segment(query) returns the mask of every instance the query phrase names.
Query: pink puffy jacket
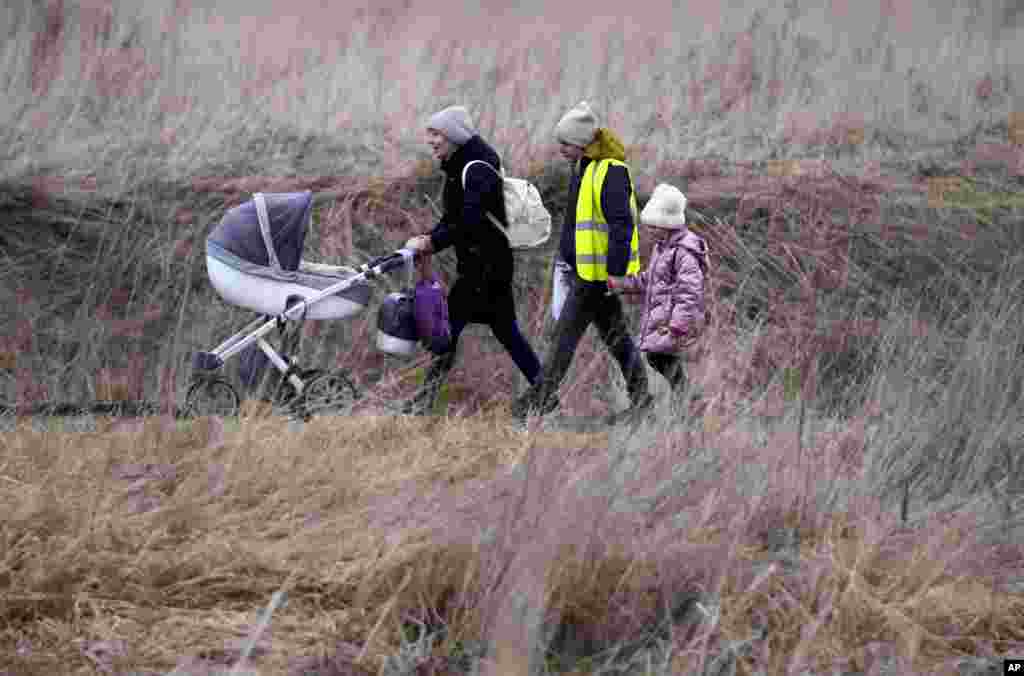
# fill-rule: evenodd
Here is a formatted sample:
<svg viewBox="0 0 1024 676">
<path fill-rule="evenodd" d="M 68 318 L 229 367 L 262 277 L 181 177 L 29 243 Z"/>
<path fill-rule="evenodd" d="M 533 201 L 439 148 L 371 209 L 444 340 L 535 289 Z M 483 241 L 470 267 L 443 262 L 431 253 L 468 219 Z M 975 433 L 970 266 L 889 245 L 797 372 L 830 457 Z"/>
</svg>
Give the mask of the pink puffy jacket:
<svg viewBox="0 0 1024 676">
<path fill-rule="evenodd" d="M 702 237 L 684 228 L 655 243 L 649 265 L 639 275 L 624 278 L 614 289 L 625 294 L 644 294 L 644 304 L 639 336 L 639 349 L 644 352 L 675 353 L 688 349 L 694 344 L 704 330 L 705 318 L 705 273 L 707 262 L 707 246 Z"/>
</svg>

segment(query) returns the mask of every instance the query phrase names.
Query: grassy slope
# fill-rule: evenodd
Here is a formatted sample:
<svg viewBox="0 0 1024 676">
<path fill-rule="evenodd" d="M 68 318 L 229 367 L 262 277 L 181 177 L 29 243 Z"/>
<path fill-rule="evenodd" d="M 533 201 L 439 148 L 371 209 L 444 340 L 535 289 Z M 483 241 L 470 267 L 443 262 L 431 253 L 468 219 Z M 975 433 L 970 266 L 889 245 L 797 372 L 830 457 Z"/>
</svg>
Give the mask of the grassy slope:
<svg viewBox="0 0 1024 676">
<path fill-rule="evenodd" d="M 1021 85 L 1011 69 L 1014 25 L 1010 11 L 900 9 L 888 17 L 833 2 L 849 31 L 836 35 L 819 9 L 756 14 L 691 5 L 684 16 L 652 4 L 648 24 L 597 42 L 606 25 L 594 21 L 580 45 L 519 23 L 533 43 L 487 31 L 530 19 L 529 12 L 497 22 L 470 12 L 430 22 L 416 6 L 383 7 L 352 22 L 339 11 L 303 7 L 298 21 L 262 20 L 258 3 L 239 21 L 197 7 L 66 2 L 60 13 L 5 8 L 2 200 L 5 398 L 90 399 L 112 389 L 156 399 L 167 382 L 181 394 L 188 351 L 213 345 L 243 320 L 210 293 L 201 257 L 203 235 L 224 209 L 256 190 L 316 189 L 320 197 L 309 257 L 326 260 L 383 253 L 432 222 L 429 201 L 440 185 L 418 138 L 424 115 L 449 102 L 468 102 L 515 172 L 535 179 L 558 219 L 566 175 L 553 160 L 548 131 L 566 106 L 589 97 L 629 142 L 642 200 L 658 180 L 683 186 L 716 254 L 719 331 L 697 377 L 711 397 L 705 416 L 669 430 L 656 425 L 632 438 L 501 432 L 499 408 L 518 377 L 491 341 L 471 335 L 452 381 L 450 419 L 412 424 L 372 416 L 377 399 L 406 392 L 419 362 L 397 368 L 372 352 L 372 313 L 351 325 L 308 327 L 303 354 L 317 364 L 340 363 L 363 377 L 383 375 L 363 416 L 284 431 L 278 421 L 251 421 L 211 441 L 210 423 L 163 432 L 158 421 L 119 431 L 4 434 L 0 458 L 2 659 L 22 673 L 71 673 L 90 667 L 105 646 L 125 668 L 169 668 L 191 653 L 230 663 L 239 652 L 223 642 L 245 632 L 275 589 L 290 591 L 262 643 L 261 673 L 282 673 L 289 658 L 325 653 L 400 673 L 430 651 L 409 632 L 420 622 L 437 638 L 434 654 L 452 656 L 488 644 L 506 674 L 546 628 L 563 627 L 546 643 L 563 661 L 651 634 L 659 613 L 699 589 L 703 605 L 639 651 L 685 672 L 693 656 L 722 657 L 765 628 L 758 665 L 776 674 L 806 659 L 842 660 L 865 672 L 876 648 L 925 671 L 958 655 L 1000 655 L 1020 644 L 1020 597 L 1005 594 L 1020 560 L 1018 495 L 1021 206 L 1008 125 Z M 577 358 L 564 401 L 577 413 L 602 412 L 623 402 L 607 358 L 588 337 Z M 542 346 L 545 251 L 520 266 L 521 318 Z M 774 180 L 772 159 L 825 156 L 840 175 Z M 928 172 L 973 178 L 941 208 L 928 207 Z M 681 33 L 657 45 L 642 39 L 671 20 Z M 544 14 L 544 29 L 561 36 L 570 17 Z M 910 530 L 888 522 L 909 495 Z M 480 40 L 434 40 L 437 27 Z M 508 603 L 518 593 L 533 601 L 515 615 Z"/>
</svg>

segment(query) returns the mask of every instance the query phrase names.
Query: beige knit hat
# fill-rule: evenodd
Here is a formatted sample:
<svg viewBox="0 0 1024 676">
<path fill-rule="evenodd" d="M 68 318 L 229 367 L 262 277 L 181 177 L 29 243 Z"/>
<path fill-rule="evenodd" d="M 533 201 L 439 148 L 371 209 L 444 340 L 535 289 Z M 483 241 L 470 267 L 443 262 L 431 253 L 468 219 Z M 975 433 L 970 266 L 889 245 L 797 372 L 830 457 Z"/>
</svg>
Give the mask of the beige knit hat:
<svg viewBox="0 0 1024 676">
<path fill-rule="evenodd" d="M 561 141 L 581 147 L 585 147 L 593 141 L 597 130 L 597 120 L 596 116 L 586 101 L 582 101 L 564 115 L 556 126 L 555 131 L 556 138 Z"/>
<path fill-rule="evenodd" d="M 667 229 L 677 230 L 685 227 L 685 211 L 687 200 L 685 196 L 678 188 L 662 182 L 656 186 L 649 200 L 640 214 L 641 223 L 645 225 Z"/>
<path fill-rule="evenodd" d="M 462 106 L 451 106 L 432 115 L 427 122 L 427 128 L 441 131 L 448 140 L 460 146 L 464 144 L 477 133 L 466 108 Z"/>
</svg>

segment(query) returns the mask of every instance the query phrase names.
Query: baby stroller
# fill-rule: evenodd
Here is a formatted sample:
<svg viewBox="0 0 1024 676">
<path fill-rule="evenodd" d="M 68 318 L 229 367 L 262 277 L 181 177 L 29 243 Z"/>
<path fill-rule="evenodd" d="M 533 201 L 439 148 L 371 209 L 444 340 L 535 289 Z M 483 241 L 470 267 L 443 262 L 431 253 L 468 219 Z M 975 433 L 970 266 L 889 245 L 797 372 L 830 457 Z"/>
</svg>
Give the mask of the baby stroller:
<svg viewBox="0 0 1024 676">
<path fill-rule="evenodd" d="M 355 268 L 314 263 L 300 259 L 312 214 L 312 191 L 293 193 L 256 193 L 252 199 L 228 211 L 206 240 L 208 278 L 219 295 L 229 304 L 255 311 L 261 315 L 213 350 L 193 354 L 193 377 L 186 395 L 184 413 L 187 417 L 208 415 L 231 416 L 238 414 L 241 400 L 234 386 L 220 374 L 225 361 L 255 345 L 281 376 L 271 403 L 284 407 L 288 413 L 304 419 L 320 411 L 343 409 L 360 396 L 346 370 L 301 369 L 294 355 L 298 345 L 299 332 L 291 329 L 305 320 L 347 319 L 361 313 L 369 303 L 371 289 L 368 280 L 403 266 L 408 270 L 415 252 L 403 248 Z M 275 329 L 282 335 L 280 351 L 274 348 L 267 339 Z M 415 345 L 415 336 L 404 335 L 405 343 Z"/>
</svg>

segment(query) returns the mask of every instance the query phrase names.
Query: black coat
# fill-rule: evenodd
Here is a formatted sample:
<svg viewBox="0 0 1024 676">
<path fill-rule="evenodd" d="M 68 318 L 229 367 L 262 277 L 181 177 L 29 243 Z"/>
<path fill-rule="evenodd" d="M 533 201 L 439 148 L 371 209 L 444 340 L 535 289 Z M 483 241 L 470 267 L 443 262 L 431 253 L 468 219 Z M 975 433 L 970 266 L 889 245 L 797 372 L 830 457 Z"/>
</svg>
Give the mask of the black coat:
<svg viewBox="0 0 1024 676">
<path fill-rule="evenodd" d="M 442 201 L 445 214 L 429 235 L 435 252 L 454 245 L 457 258 L 458 283 L 491 294 L 506 293 L 511 286 L 514 268 L 512 251 L 504 234 L 499 231 L 486 215 L 489 210 L 502 224 L 507 224 L 504 203 L 503 181 L 500 176 L 501 161 L 495 150 L 478 135 L 475 135 L 442 162 L 441 167 L 446 176 Z M 462 185 L 462 170 L 470 160 L 485 160 L 494 170 L 482 164 L 475 164 L 467 171 L 465 191 Z"/>
</svg>

